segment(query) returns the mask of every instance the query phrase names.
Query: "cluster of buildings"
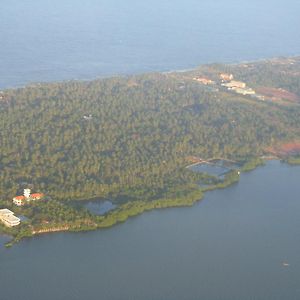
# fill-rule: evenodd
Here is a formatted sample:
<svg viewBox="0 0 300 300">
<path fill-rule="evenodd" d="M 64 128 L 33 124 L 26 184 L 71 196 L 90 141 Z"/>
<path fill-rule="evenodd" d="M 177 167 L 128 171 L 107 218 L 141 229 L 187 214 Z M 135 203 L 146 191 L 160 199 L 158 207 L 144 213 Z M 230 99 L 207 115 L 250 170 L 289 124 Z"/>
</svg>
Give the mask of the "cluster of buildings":
<svg viewBox="0 0 300 300">
<path fill-rule="evenodd" d="M 18 206 L 22 206 L 32 201 L 39 200 L 44 197 L 44 194 L 40 193 L 37 193 L 31 194 L 31 190 L 29 189 L 24 189 L 24 191 L 23 195 L 17 196 L 13 198 L 13 203 Z"/>
<path fill-rule="evenodd" d="M 221 85 L 226 88 L 230 91 L 233 91 L 238 94 L 247 95 L 255 95 L 256 93 L 253 89 L 246 86 L 246 83 L 239 81 L 233 80 L 234 78 L 233 74 L 223 73 L 219 74 L 219 76 L 221 83 Z M 216 84 L 216 82 L 206 77 L 194 77 L 193 80 L 205 85 L 209 85 Z"/>
<path fill-rule="evenodd" d="M 239 94 L 246 95 L 255 95 L 255 91 L 252 88 L 246 87 L 246 83 L 239 81 L 235 81 L 233 80 L 222 84 L 222 86 L 226 87 L 229 90 L 231 90 Z"/>
<path fill-rule="evenodd" d="M 36 193 L 32 194 L 30 189 L 24 189 L 24 191 L 23 195 L 14 197 L 13 199 L 13 203 L 18 206 L 22 206 L 29 203 L 29 202 L 39 200 L 43 198 L 45 194 L 40 193 Z M 9 227 L 13 227 L 19 225 L 21 221 L 21 219 L 15 216 L 13 212 L 8 209 L 4 208 L 5 209 L 0 209 L 0 221 L 5 225 Z"/>
</svg>

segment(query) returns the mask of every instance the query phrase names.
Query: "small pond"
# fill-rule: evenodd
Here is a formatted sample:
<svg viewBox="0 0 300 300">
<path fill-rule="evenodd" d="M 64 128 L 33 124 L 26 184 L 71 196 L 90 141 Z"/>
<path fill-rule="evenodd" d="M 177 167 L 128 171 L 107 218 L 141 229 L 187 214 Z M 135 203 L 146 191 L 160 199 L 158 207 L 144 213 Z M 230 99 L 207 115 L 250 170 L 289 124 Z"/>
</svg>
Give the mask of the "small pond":
<svg viewBox="0 0 300 300">
<path fill-rule="evenodd" d="M 23 215 L 19 215 L 18 217 L 22 223 L 23 222 L 29 220 L 26 216 Z"/>
<path fill-rule="evenodd" d="M 213 164 L 207 163 L 201 163 L 203 164 L 194 165 L 188 168 L 194 172 L 205 173 L 212 176 L 219 177 L 223 176 L 225 174 L 230 171 L 231 171 L 231 169 Z"/>
<path fill-rule="evenodd" d="M 89 199 L 77 201 L 73 201 L 70 203 L 74 208 L 81 209 L 83 208 L 88 210 L 91 214 L 98 215 L 104 215 L 118 206 L 109 199 L 105 198 L 91 198 L 93 199 Z"/>
<path fill-rule="evenodd" d="M 104 200 L 97 200 L 93 201 L 90 201 L 83 205 L 90 213 L 97 215 L 103 215 L 116 208 L 117 206 L 110 201 L 108 200 L 102 201 Z"/>
</svg>

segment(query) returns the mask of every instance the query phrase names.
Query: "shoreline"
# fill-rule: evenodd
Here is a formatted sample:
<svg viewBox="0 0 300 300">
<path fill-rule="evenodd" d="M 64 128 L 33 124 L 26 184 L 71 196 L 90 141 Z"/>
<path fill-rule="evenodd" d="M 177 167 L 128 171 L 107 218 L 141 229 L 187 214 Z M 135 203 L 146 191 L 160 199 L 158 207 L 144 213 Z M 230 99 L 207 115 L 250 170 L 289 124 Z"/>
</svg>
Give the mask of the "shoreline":
<svg viewBox="0 0 300 300">
<path fill-rule="evenodd" d="M 184 196 L 177 198 L 166 198 L 154 200 L 150 202 L 141 200 L 128 202 L 122 205 L 117 209 L 112 211 L 104 216 L 98 216 L 99 220 L 97 223 L 90 223 L 85 226 L 80 225 L 78 226 L 70 224 L 57 224 L 57 226 L 51 226 L 51 225 L 38 228 L 32 228 L 32 231 L 22 232 L 11 238 L 4 246 L 8 249 L 23 239 L 44 234 L 63 232 L 79 232 L 106 229 L 125 222 L 130 218 L 138 216 L 148 211 L 172 208 L 191 207 L 202 200 L 207 192 L 219 189 L 224 189 L 234 184 L 239 182 L 240 176 L 240 170 L 235 170 L 228 173 L 229 175 L 224 181 L 206 188 L 202 188 L 198 186 L 193 189 Z"/>
<path fill-rule="evenodd" d="M 45 226 L 33 228 L 30 232 L 23 232 L 14 236 L 3 233 L 2 235 L 8 236 L 9 240 L 2 247 L 9 248 L 24 239 L 47 234 L 65 232 L 85 232 L 111 228 L 126 222 L 129 218 L 136 217 L 144 213 L 149 211 L 173 208 L 193 207 L 197 203 L 203 200 L 207 192 L 214 191 L 220 189 L 225 189 L 239 182 L 241 174 L 256 170 L 259 166 L 265 166 L 266 162 L 271 160 L 262 156 L 260 157 L 255 157 L 244 164 L 240 169 L 233 170 L 227 174 L 232 175 L 226 178 L 220 183 L 205 187 L 198 186 L 185 195 L 179 198 L 159 199 L 149 202 L 141 200 L 135 201 L 130 201 L 113 210 L 106 215 L 102 216 L 97 216 L 100 220 L 96 223 L 87 223 L 85 226 L 73 224 L 58 224 L 55 226 Z M 279 158 L 277 159 L 270 159 L 272 160 L 281 161 L 286 164 L 292 166 L 288 162 Z"/>
<path fill-rule="evenodd" d="M 0 88 L 0 92 L 2 92 L 21 89 L 28 88 L 32 87 L 33 88 L 43 85 L 52 84 L 64 84 L 74 82 L 91 82 L 99 80 L 114 78 L 125 78 L 127 77 L 143 75 L 155 73 L 162 74 L 182 73 L 187 72 L 194 71 L 202 66 L 214 64 L 218 64 L 231 65 L 233 66 L 241 64 L 257 63 L 261 63 L 278 59 L 291 59 L 295 58 L 300 57 L 300 53 L 298 54 L 281 56 L 283 55 L 248 60 L 226 61 L 220 62 L 220 61 L 201 63 L 189 68 L 172 69 L 163 71 L 164 70 L 157 70 L 142 72 L 144 71 L 129 73 L 117 73 L 109 75 L 99 75 L 94 77 L 88 78 L 73 78 L 60 80 L 40 81 L 34 81 L 14 86 Z"/>
<path fill-rule="evenodd" d="M 81 209 L 76 210 L 64 204 L 62 200 L 68 201 L 75 198 L 77 194 L 64 191 L 55 195 L 51 204 L 40 205 L 40 216 L 39 211 L 27 222 L 23 222 L 18 228 L 8 229 L 1 229 L 2 233 L 6 232 L 12 236 L 12 240 L 7 243 L 8 247 L 24 238 L 45 233 L 67 231 L 71 232 L 78 231 L 86 231 L 107 228 L 126 221 L 130 217 L 139 215 L 146 211 L 155 209 L 192 206 L 197 202 L 203 199 L 205 192 L 227 187 L 239 181 L 240 172 L 247 172 L 255 169 L 267 160 L 272 159 L 281 160 L 287 164 L 289 157 L 276 157 L 275 153 L 268 151 L 271 147 L 265 146 L 271 143 L 274 149 L 280 149 L 279 143 L 285 143 L 278 138 L 278 145 L 272 141 L 272 143 L 268 140 L 268 136 L 263 135 L 264 140 L 264 144 L 258 144 L 259 148 L 251 148 L 241 151 L 235 150 L 236 145 L 233 147 L 234 153 L 218 149 L 213 152 L 220 153 L 221 157 L 235 157 L 239 162 L 236 168 L 232 167 L 228 167 L 228 173 L 222 173 L 222 177 L 211 178 L 202 174 L 200 177 L 194 176 L 185 176 L 183 180 L 176 180 L 164 183 L 153 181 L 151 188 L 143 192 L 146 182 L 141 181 L 139 188 L 140 190 L 129 191 L 125 200 L 120 202 L 120 206 L 104 215 L 97 215 Z M 63 90 L 64 86 L 71 88 L 79 86 L 87 89 L 94 84 L 98 89 L 103 87 L 109 80 L 125 82 L 125 87 L 130 78 L 134 79 L 139 78 L 146 81 L 153 76 L 156 80 L 172 80 L 179 73 L 195 70 L 201 73 L 201 69 L 212 68 L 216 67 L 215 73 L 212 72 L 212 76 L 218 77 L 224 65 L 219 66 L 204 64 L 192 69 L 176 70 L 166 72 L 148 73 L 144 73 L 144 75 L 119 75 L 119 77 L 106 77 L 90 80 L 74 80 L 38 83 L 14 88 L 19 90 L 14 94 L 32 93 L 36 92 L 37 94 L 45 89 L 52 88 L 59 90 Z M 293 70 L 289 65 L 295 64 L 295 69 L 297 72 L 300 60 L 300 56 L 295 56 L 291 57 L 279 57 L 252 61 L 254 69 L 257 63 L 260 68 L 260 63 L 264 63 L 268 68 L 279 69 L 282 64 L 283 68 L 290 68 Z M 85 196 L 92 195 L 110 195 L 109 192 L 114 196 L 122 195 L 122 190 L 115 189 L 109 189 L 105 190 L 106 187 L 94 185 Z M 234 129 L 235 125 L 235 117 L 234 110 L 230 108 L 235 106 L 229 102 L 228 107 L 229 113 L 233 115 L 232 119 L 228 119 L 224 124 L 230 124 Z M 13 98 L 14 90 L 10 89 L 11 92 L 2 92 L 3 98 L 9 105 L 9 100 Z M 250 123 L 254 129 L 254 139 L 257 138 L 257 124 Z M 181 102 L 177 104 L 179 111 L 185 111 L 186 109 Z M 287 114 L 282 117 L 283 124 L 291 124 L 284 119 L 289 115 Z M 239 69 L 244 67 L 242 62 L 231 65 L 232 66 L 237 65 Z M 181 164 L 184 156 L 183 153 L 178 160 Z M 211 142 L 206 148 L 209 149 L 215 145 Z M 290 131 L 290 127 L 285 126 L 288 134 Z M 243 144 L 240 145 L 238 140 L 239 149 L 243 149 Z M 154 189 L 160 185 L 165 189 Z M 21 214 L 22 210 L 16 210 L 16 214 Z M 169 95 L 170 87 L 164 92 Z M 129 137 L 135 139 L 135 135 L 132 136 L 130 131 Z M 201 146 L 201 138 L 196 144 Z M 286 137 L 292 137 L 295 135 L 287 134 Z M 265 112 L 261 115 L 269 117 Z M 198 119 L 196 118 L 194 123 L 198 124 Z M 270 111 L 264 106 L 264 111 Z M 185 134 L 190 132 L 187 128 Z M 82 109 L 79 104 L 77 109 Z M 184 153 L 190 154 L 185 149 Z M 233 73 L 236 67 L 232 67 Z M 178 75 L 179 79 L 184 76 Z M 181 170 L 177 167 L 176 172 Z M 225 133 L 231 132 L 228 129 Z M 163 74 L 173 74 L 169 76 Z M 214 123 L 212 123 L 212 128 L 214 128 Z M 285 125 L 282 130 L 284 133 Z M 182 89 L 179 87 L 176 91 Z M 221 99 L 227 99 L 225 96 Z M 89 156 L 86 161 L 90 160 Z M 226 66 L 230 69 L 230 65 Z M 203 95 L 199 91 L 199 95 Z M 187 150 L 191 149 L 187 146 Z"/>
<path fill-rule="evenodd" d="M 99 223 L 89 224 L 85 227 L 79 226 L 80 227 L 63 224 L 51 227 L 52 226 L 33 229 L 30 233 L 22 236 L 13 236 L 6 234 L 0 234 L 0 236 L 6 236 L 10 238 L 7 242 L 3 244 L 3 247 L 9 248 L 24 239 L 36 236 L 54 233 L 67 232 L 73 233 L 80 232 L 86 232 L 105 229 L 108 229 L 114 226 L 120 225 L 133 217 L 137 217 L 149 211 L 159 210 L 173 208 L 193 207 L 197 203 L 203 200 L 207 192 L 209 192 L 221 189 L 225 189 L 239 182 L 240 178 L 240 174 L 247 173 L 255 170 L 259 167 L 265 166 L 266 162 L 271 160 L 280 161 L 292 167 L 293 165 L 279 158 L 275 159 L 264 158 L 262 157 L 257 157 L 245 164 L 238 170 L 232 171 L 233 174 L 237 175 L 233 179 L 225 180 L 221 183 L 203 188 L 199 187 L 197 189 L 193 190 L 185 196 L 180 198 L 164 199 L 158 199 L 151 202 L 143 201 L 141 200 L 128 202 L 104 216 L 99 217 L 103 219 Z"/>
</svg>

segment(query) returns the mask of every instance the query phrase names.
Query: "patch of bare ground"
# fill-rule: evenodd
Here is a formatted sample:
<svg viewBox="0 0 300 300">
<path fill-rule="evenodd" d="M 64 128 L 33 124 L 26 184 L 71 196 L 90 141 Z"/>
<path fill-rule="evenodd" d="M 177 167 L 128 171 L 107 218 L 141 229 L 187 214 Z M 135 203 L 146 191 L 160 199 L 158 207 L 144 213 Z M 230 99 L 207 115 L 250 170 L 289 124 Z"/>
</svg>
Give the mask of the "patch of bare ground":
<svg viewBox="0 0 300 300">
<path fill-rule="evenodd" d="M 270 153 L 270 154 L 278 156 L 283 157 L 300 154 L 300 141 L 291 141 L 277 146 L 271 147 L 266 148 L 266 152 Z"/>
<path fill-rule="evenodd" d="M 256 92 L 275 102 L 286 100 L 290 102 L 297 103 L 299 103 L 300 101 L 300 97 L 297 95 L 293 93 L 288 91 L 281 88 L 265 87 L 258 87 L 260 88 L 256 88 Z"/>
</svg>

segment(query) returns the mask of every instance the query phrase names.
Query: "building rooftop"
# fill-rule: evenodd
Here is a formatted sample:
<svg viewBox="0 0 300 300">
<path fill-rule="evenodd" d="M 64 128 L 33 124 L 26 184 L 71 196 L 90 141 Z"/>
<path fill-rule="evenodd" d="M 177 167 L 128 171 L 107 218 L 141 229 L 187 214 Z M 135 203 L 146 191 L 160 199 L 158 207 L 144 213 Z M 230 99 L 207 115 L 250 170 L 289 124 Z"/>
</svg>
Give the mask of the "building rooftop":
<svg viewBox="0 0 300 300">
<path fill-rule="evenodd" d="M 0 209 L 0 220 L 7 226 L 11 227 L 16 226 L 20 224 L 20 218 L 16 217 L 13 212 L 8 209 Z"/>
<path fill-rule="evenodd" d="M 17 200 L 21 200 L 25 199 L 25 196 L 21 195 L 22 196 L 16 196 L 13 198 Z"/>
<path fill-rule="evenodd" d="M 33 193 L 35 194 L 31 194 L 30 197 L 33 198 L 40 198 L 44 196 L 44 194 L 40 193 Z"/>
<path fill-rule="evenodd" d="M 4 216 L 5 215 L 13 215 L 14 213 L 8 209 L 4 208 L 6 209 L 0 209 L 0 215 Z"/>
</svg>

